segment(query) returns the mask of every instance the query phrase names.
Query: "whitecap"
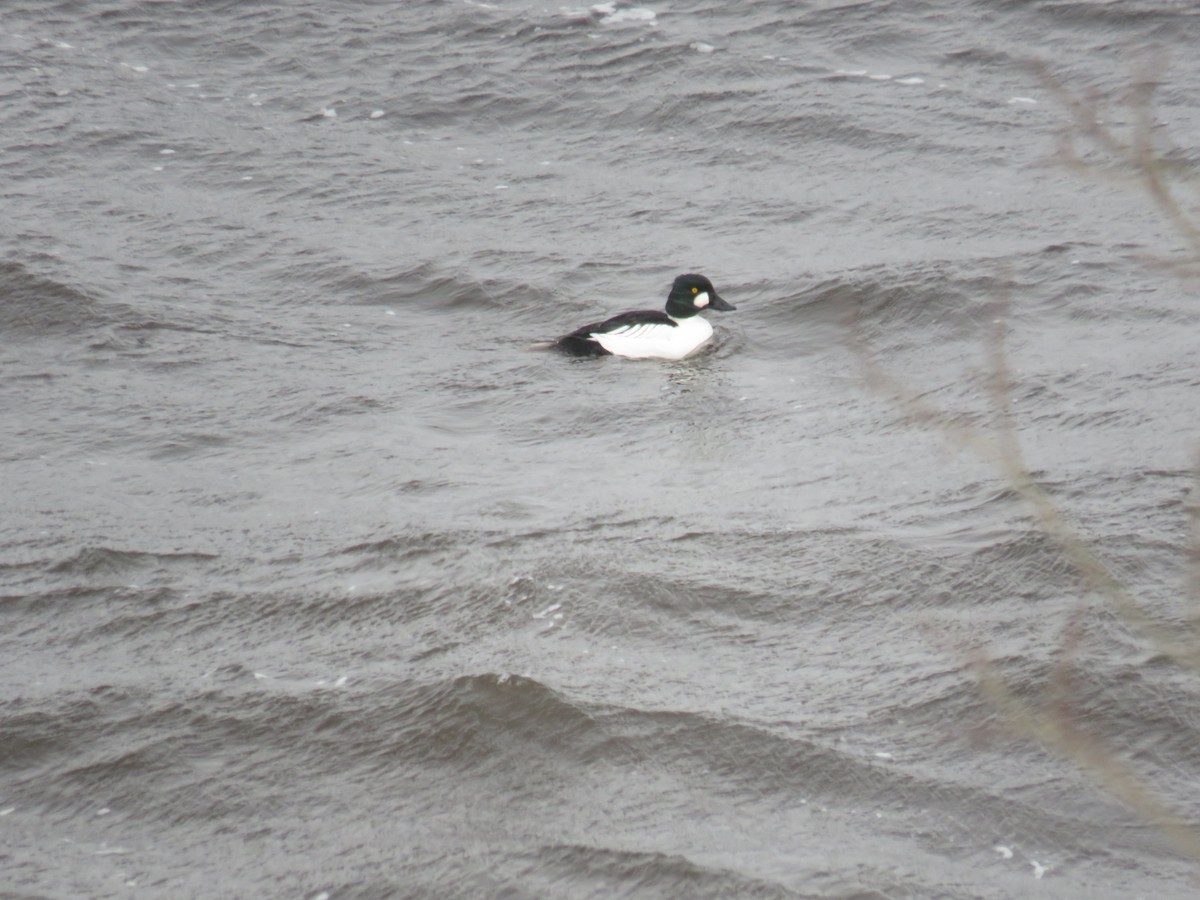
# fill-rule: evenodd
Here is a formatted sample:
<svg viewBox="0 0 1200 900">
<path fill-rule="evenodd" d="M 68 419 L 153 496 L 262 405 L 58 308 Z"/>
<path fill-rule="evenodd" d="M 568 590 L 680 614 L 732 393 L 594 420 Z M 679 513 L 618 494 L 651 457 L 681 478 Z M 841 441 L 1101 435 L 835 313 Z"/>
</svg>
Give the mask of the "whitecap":
<svg viewBox="0 0 1200 900">
<path fill-rule="evenodd" d="M 656 12 L 648 8 L 634 8 L 623 10 L 619 10 L 609 17 L 608 21 L 616 23 L 619 22 L 650 22 L 656 20 Z"/>
<path fill-rule="evenodd" d="M 602 16 L 600 20 L 601 24 L 648 23 L 655 21 L 656 13 L 652 10 L 640 7 L 634 7 L 623 9 L 616 9 L 614 3 L 606 3 L 591 7 L 591 11 Z"/>
</svg>

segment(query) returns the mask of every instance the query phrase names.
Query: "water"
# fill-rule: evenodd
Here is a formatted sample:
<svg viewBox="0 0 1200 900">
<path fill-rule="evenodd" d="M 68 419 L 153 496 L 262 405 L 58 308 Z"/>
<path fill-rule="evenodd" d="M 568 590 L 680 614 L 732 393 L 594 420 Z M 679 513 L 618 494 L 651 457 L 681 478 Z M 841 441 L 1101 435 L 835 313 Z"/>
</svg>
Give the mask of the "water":
<svg viewBox="0 0 1200 900">
<path fill-rule="evenodd" d="M 1185 3 L 646 4 L 574 9 L 525 3 L 13 3 L 0 22 L 2 389 L 0 892 L 19 897 L 1192 897 L 1196 864 L 1073 765 L 1006 730 L 966 665 L 977 646 L 1020 694 L 1040 703 L 1071 652 L 1070 715 L 1185 816 L 1198 815 L 1196 683 L 1093 597 L 990 463 L 959 453 L 866 383 L 860 338 L 887 371 L 971 422 L 987 407 L 986 349 L 997 318 L 1006 325 L 1019 432 L 1037 478 L 1155 615 L 1174 628 L 1188 621 L 1183 578 L 1198 392 L 1195 286 L 1146 261 L 1178 252 L 1178 237 L 1137 191 L 1053 164 L 1067 112 L 1024 62 L 1042 58 L 1068 84 L 1117 92 L 1137 74 L 1142 47 L 1165 59 L 1157 132 L 1189 148 L 1198 125 L 1198 21 Z M 717 315 L 713 351 L 681 364 L 573 361 L 524 348 L 625 308 L 661 305 L 673 276 L 703 271 L 738 311 Z"/>
</svg>

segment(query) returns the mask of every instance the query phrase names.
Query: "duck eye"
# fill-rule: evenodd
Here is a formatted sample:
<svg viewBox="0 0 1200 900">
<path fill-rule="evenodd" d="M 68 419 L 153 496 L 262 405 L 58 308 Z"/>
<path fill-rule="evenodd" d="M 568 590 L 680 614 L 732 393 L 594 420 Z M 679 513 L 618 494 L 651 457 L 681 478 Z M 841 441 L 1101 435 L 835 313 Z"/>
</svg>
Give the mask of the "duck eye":
<svg viewBox="0 0 1200 900">
<path fill-rule="evenodd" d="M 698 287 L 693 287 L 691 290 L 692 294 L 694 295 L 698 294 L 699 290 Z"/>
</svg>

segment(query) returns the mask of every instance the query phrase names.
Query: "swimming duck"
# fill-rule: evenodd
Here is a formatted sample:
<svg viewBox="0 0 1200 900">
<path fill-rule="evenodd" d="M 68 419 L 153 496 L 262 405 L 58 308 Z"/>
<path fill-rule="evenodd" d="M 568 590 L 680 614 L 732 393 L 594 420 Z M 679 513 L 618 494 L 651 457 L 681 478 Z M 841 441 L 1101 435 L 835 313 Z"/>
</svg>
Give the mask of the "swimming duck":
<svg viewBox="0 0 1200 900">
<path fill-rule="evenodd" d="M 586 325 L 557 340 L 549 346 L 574 356 L 593 356 L 614 355 L 632 359 L 653 359 L 680 360 L 695 353 L 711 339 L 714 329 L 699 313 L 706 309 L 730 311 L 737 309 L 720 297 L 708 278 L 698 274 L 682 274 L 675 279 L 666 302 L 665 311 L 643 310 L 625 312 L 601 322 Z"/>
</svg>

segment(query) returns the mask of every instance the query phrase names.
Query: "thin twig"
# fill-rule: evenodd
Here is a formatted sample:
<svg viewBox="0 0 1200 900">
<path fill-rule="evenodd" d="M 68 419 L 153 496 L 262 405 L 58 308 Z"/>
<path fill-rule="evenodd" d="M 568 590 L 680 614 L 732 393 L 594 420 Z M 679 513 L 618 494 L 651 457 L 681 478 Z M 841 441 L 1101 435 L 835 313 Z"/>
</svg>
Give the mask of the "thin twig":
<svg viewBox="0 0 1200 900">
<path fill-rule="evenodd" d="M 1100 117 L 1101 98 L 1093 92 L 1083 96 L 1071 91 L 1051 74 L 1043 63 L 1035 62 L 1032 67 L 1046 88 L 1071 115 L 1074 126 L 1060 137 L 1059 159 L 1073 169 L 1085 171 L 1093 177 L 1114 178 L 1111 170 L 1084 159 L 1076 145 L 1077 136 L 1081 135 L 1102 152 L 1109 165 L 1128 172 L 1127 179 L 1146 194 L 1188 246 L 1192 257 L 1188 265 L 1200 263 L 1200 224 L 1181 204 L 1168 177 L 1169 168 L 1155 148 L 1154 138 L 1155 130 L 1154 98 L 1163 65 L 1159 58 L 1143 66 L 1123 104 L 1133 117 L 1132 138 L 1123 141 Z"/>
<path fill-rule="evenodd" d="M 1101 738 L 1085 731 L 1068 716 L 1039 712 L 1017 697 L 990 664 L 976 665 L 976 674 L 984 694 L 1005 719 L 1010 728 L 1071 760 L 1087 772 L 1089 776 L 1148 823 L 1162 830 L 1182 852 L 1200 861 L 1200 836 L 1192 825 L 1169 809 L 1131 768 L 1106 750 Z"/>
</svg>

